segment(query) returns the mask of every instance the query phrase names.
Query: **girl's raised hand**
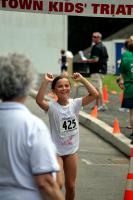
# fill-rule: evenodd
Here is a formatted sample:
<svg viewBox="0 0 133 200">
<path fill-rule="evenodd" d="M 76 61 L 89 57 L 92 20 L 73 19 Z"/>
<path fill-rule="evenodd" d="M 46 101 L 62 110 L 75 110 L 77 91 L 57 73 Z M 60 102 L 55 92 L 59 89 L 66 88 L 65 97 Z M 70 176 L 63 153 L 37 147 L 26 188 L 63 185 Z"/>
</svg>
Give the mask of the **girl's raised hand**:
<svg viewBox="0 0 133 200">
<path fill-rule="evenodd" d="M 45 75 L 45 80 L 46 80 L 50 82 L 52 82 L 54 78 L 53 75 L 53 74 L 48 73 L 46 74 Z"/>
<path fill-rule="evenodd" d="M 80 81 L 82 77 L 83 79 L 83 77 L 79 72 L 78 74 L 77 72 L 73 74 L 72 78 L 76 81 Z"/>
</svg>

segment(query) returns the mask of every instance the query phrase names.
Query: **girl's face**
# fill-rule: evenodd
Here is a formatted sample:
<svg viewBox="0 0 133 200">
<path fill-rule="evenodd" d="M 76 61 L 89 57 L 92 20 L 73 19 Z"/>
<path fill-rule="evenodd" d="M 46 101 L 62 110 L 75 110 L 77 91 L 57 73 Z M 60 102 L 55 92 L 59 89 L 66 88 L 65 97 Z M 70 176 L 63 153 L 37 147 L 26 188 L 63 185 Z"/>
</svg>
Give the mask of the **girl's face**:
<svg viewBox="0 0 133 200">
<path fill-rule="evenodd" d="M 54 91 L 56 94 L 59 100 L 64 100 L 62 101 L 67 100 L 68 100 L 68 99 L 70 95 L 70 84 L 68 79 L 66 78 L 61 78 L 63 79 L 59 79 L 56 83 Z"/>
</svg>

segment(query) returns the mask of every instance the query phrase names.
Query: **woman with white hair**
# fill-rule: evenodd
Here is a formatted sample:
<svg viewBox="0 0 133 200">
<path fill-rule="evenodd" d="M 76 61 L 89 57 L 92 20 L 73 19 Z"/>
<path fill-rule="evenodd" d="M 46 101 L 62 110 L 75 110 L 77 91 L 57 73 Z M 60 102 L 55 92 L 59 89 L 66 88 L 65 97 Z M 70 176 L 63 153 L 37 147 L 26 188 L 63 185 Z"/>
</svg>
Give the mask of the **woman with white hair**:
<svg viewBox="0 0 133 200">
<path fill-rule="evenodd" d="M 53 200 L 64 200 L 63 196 L 52 174 L 59 171 L 59 166 L 56 159 L 55 152 L 55 148 L 53 144 L 50 136 L 49 131 L 45 124 L 39 118 L 32 114 L 24 104 L 25 100 L 28 95 L 33 84 L 34 77 L 34 73 L 32 65 L 29 59 L 27 59 L 24 55 L 16 54 L 12 54 L 0 57 L 0 98 L 2 101 L 0 104 L 0 173 L 0 200 L 22 200 L 26 199 L 39 200 L 45 200 L 47 196 Z"/>
</svg>

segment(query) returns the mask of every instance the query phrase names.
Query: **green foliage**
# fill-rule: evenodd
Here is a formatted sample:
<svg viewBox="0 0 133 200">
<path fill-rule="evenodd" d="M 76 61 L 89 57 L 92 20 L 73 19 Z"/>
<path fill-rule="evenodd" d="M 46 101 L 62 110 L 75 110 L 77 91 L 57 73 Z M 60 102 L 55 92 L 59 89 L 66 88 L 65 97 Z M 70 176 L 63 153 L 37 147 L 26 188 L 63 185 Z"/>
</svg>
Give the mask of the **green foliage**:
<svg viewBox="0 0 133 200">
<path fill-rule="evenodd" d="M 121 90 L 117 84 L 116 81 L 117 76 L 116 75 L 108 74 L 109 75 L 105 75 L 103 79 L 103 85 L 107 85 L 108 89 L 109 92 L 114 91 L 118 92 L 119 94 L 121 91 Z"/>
</svg>

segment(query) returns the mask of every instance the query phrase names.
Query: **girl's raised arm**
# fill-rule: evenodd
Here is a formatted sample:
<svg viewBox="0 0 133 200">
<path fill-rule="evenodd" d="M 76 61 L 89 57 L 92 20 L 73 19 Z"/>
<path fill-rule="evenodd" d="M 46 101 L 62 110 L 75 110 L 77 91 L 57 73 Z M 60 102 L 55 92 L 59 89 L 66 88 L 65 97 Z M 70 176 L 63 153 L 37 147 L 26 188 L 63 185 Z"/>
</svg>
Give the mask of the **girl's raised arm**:
<svg viewBox="0 0 133 200">
<path fill-rule="evenodd" d="M 88 104 L 98 97 L 99 94 L 95 87 L 85 78 L 79 73 L 74 73 L 73 75 L 73 79 L 76 81 L 80 81 L 86 88 L 88 91 L 88 95 L 83 97 L 82 101 L 82 105 L 84 106 Z"/>
<path fill-rule="evenodd" d="M 47 87 L 50 81 L 51 83 L 53 80 L 54 79 L 52 74 L 47 73 L 46 75 L 45 73 L 45 76 L 41 84 L 40 88 L 36 97 L 36 101 L 37 103 L 43 110 L 48 111 L 49 107 L 49 103 L 44 99 L 44 96 L 46 92 Z"/>
</svg>

